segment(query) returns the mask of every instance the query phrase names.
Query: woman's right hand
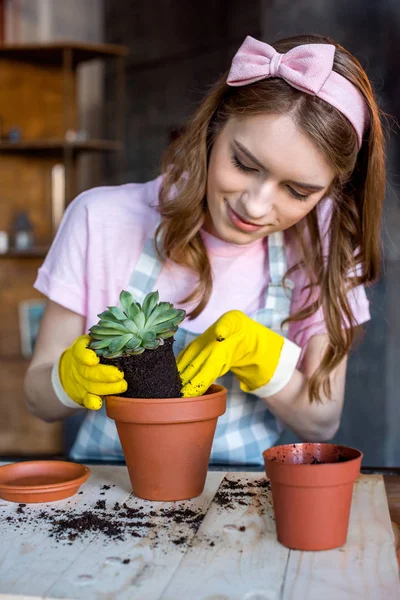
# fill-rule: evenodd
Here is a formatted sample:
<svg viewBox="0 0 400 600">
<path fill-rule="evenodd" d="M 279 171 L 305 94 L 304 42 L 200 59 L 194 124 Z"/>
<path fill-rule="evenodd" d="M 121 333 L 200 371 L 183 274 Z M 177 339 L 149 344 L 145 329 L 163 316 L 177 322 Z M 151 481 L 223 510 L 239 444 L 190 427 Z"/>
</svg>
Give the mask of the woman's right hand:
<svg viewBox="0 0 400 600">
<path fill-rule="evenodd" d="M 124 378 L 124 373 L 115 366 L 100 364 L 99 359 L 95 352 L 87 347 L 90 342 L 90 335 L 80 335 L 73 343 L 61 356 L 59 363 L 59 375 L 62 386 L 69 397 L 79 405 L 92 410 L 99 410 L 102 405 L 102 396 L 118 394 L 125 392 L 127 388 L 127 383 Z"/>
</svg>

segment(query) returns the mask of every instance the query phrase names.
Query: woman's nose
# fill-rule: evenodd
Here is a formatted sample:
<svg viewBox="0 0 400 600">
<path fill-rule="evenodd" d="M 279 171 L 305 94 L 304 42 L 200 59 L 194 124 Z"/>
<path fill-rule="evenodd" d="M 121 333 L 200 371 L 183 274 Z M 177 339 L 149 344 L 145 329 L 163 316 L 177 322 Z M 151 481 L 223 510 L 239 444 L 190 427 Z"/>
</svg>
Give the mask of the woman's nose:
<svg viewBox="0 0 400 600">
<path fill-rule="evenodd" d="M 247 192 L 242 196 L 243 205 L 249 219 L 250 220 L 255 220 L 260 219 L 272 213 L 274 207 L 276 195 L 276 190 L 272 182 L 269 183 Z"/>
</svg>

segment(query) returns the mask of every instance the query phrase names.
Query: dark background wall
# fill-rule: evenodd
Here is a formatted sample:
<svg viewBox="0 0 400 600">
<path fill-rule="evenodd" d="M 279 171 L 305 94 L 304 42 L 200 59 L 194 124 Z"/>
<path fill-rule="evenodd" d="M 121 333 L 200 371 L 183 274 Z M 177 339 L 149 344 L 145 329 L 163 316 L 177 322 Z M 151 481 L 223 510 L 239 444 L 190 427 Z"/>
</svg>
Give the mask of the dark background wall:
<svg viewBox="0 0 400 600">
<path fill-rule="evenodd" d="M 247 34 L 268 42 L 287 36 L 302 33 L 316 33 L 330 36 L 354 53 L 370 76 L 384 112 L 400 116 L 399 84 L 400 28 L 400 3 L 396 0 L 271 0 L 229 1 L 204 0 L 200 3 L 189 3 L 182 0 L 154 0 L 148 3 L 119 0 L 105 0 L 105 41 L 127 45 L 130 49 L 127 65 L 127 121 L 126 134 L 127 154 L 124 181 L 144 181 L 158 174 L 160 158 L 172 131 L 180 126 L 193 111 L 207 89 L 229 66 L 232 57 Z M 400 397 L 400 318 L 397 313 L 400 290 L 400 203 L 398 197 L 399 173 L 399 148 L 398 135 L 393 122 L 389 121 L 392 130 L 388 150 L 389 182 L 386 201 L 384 229 L 384 258 L 381 281 L 368 292 L 371 302 L 372 321 L 367 325 L 363 341 L 352 353 L 349 363 L 345 407 L 341 427 L 336 437 L 337 441 L 361 448 L 365 454 L 364 465 L 400 465 Z M 286 441 L 296 439 L 288 432 L 282 439 Z M 107 122 L 112 123 L 112 114 L 109 108 Z M 106 89 L 112 75 L 106 73 Z"/>
</svg>

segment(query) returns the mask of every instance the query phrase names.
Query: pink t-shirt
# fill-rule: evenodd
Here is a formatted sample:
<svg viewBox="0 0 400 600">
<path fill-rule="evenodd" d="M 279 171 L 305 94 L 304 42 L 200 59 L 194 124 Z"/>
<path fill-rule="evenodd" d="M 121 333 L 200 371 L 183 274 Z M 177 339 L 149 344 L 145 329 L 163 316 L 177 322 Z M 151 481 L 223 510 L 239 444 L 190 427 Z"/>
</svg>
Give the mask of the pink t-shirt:
<svg viewBox="0 0 400 600">
<path fill-rule="evenodd" d="M 118 304 L 120 291 L 126 287 L 148 237 L 152 235 L 159 217 L 156 209 L 161 177 L 147 183 L 95 188 L 83 193 L 68 206 L 54 241 L 33 286 L 50 299 L 71 310 L 86 317 L 86 330 L 98 321 L 97 315 L 110 305 Z M 213 289 L 209 302 L 203 312 L 192 321 L 185 319 L 182 326 L 191 332 L 202 333 L 227 310 L 238 309 L 250 315 L 263 306 L 269 275 L 268 261 L 265 250 L 265 239 L 244 246 L 229 244 L 202 230 L 202 235 L 208 251 L 213 273 Z M 197 278 L 193 272 L 166 260 L 156 284 L 161 299 L 188 310 L 193 306 L 179 302 L 194 289 Z M 321 310 L 305 321 L 290 324 L 288 337 L 304 349 L 311 336 L 326 331 Z M 364 289 L 361 285 L 350 293 L 351 306 L 359 325 L 370 318 L 369 305 Z M 302 307 L 309 293 L 301 290 L 308 281 L 304 272 L 298 270 L 290 276 L 295 284 L 291 308 L 292 314 Z M 319 218 L 323 231 L 327 229 L 332 208 L 330 201 L 322 201 L 319 210 Z M 294 249 L 287 243 L 286 252 L 288 268 L 299 261 Z"/>
</svg>

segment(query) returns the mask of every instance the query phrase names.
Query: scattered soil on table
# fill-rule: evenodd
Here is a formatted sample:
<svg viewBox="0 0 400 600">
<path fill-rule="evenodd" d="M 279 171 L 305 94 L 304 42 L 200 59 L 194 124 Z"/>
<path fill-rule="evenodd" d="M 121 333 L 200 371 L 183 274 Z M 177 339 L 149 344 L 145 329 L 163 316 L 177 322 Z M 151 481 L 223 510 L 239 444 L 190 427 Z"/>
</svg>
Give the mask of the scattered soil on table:
<svg viewBox="0 0 400 600">
<path fill-rule="evenodd" d="M 26 507 L 26 504 L 21 503 L 20 505 L 19 503 L 17 510 L 15 511 L 19 514 L 24 514 L 24 512 L 23 508 Z"/>
<path fill-rule="evenodd" d="M 232 511 L 242 506 L 254 508 L 259 515 L 264 515 L 270 506 L 270 513 L 273 519 L 271 487 L 269 480 L 265 478 L 261 478 L 253 480 L 241 479 L 229 479 L 229 475 L 224 478 L 214 499 L 218 512 L 223 513 L 227 511 Z M 213 548 L 218 541 L 219 535 L 214 536 L 204 535 L 200 541 Z M 246 531 L 246 527 L 242 525 L 238 527 L 238 531 L 242 533 Z M 195 542 L 199 543 L 198 538 Z"/>
<path fill-rule="evenodd" d="M 270 489 L 270 484 L 269 480 L 263 478 L 248 482 L 240 479 L 234 480 L 225 478 L 221 484 L 214 500 L 221 508 L 234 510 L 236 504 L 243 506 L 248 506 L 253 503 L 256 508 L 266 508 L 264 495 L 260 494 L 260 488 L 265 490 L 267 493 Z"/>
<path fill-rule="evenodd" d="M 71 544 L 95 534 L 102 536 L 105 543 L 129 540 L 130 537 L 145 538 L 150 547 L 156 547 L 161 543 L 161 539 L 167 536 L 170 542 L 184 550 L 190 544 L 204 517 L 201 508 L 195 509 L 176 503 L 167 508 L 158 508 L 156 503 L 147 502 L 136 498 L 132 495 L 129 500 L 134 501 L 135 506 L 117 502 L 107 504 L 106 499 L 98 499 L 91 508 L 78 507 L 74 508 L 47 505 L 44 509 L 34 505 L 19 504 L 12 515 L 6 510 L 8 517 L 0 508 L 0 538 L 1 536 L 1 522 L 13 526 L 15 532 L 27 524 L 35 530 L 47 530 L 50 538 L 59 543 Z M 261 514 L 266 512 L 268 503 L 271 503 L 269 491 L 270 487 L 269 481 L 263 478 L 248 482 L 244 479 L 232 480 L 225 476 L 214 499 L 218 511 L 232 510 L 239 506 L 254 506 Z M 215 546 L 215 538 L 205 536 L 202 541 L 211 547 Z M 99 490 L 99 495 L 108 491 L 111 486 L 102 486 Z M 129 564 L 130 559 L 123 559 L 122 564 Z M 247 528 L 240 526 L 239 531 L 244 532 Z"/>
<path fill-rule="evenodd" d="M 178 546 L 187 544 L 198 529 L 203 519 L 203 515 L 200 509 L 195 510 L 185 507 L 175 507 L 159 509 L 154 505 L 154 510 L 149 510 L 149 503 L 140 500 L 138 508 L 116 502 L 108 508 L 106 499 L 98 499 L 90 509 L 68 508 L 60 508 L 47 505 L 45 509 L 39 509 L 33 505 L 28 507 L 24 504 L 18 505 L 13 514 L 6 516 L 0 508 L 0 537 L 2 520 L 17 531 L 26 524 L 32 526 L 34 530 L 39 530 L 47 529 L 49 537 L 58 542 L 70 544 L 89 537 L 91 533 L 102 535 L 105 542 L 126 541 L 131 537 L 148 539 L 152 547 L 158 545 L 159 541 L 158 537 L 163 531 L 168 535 L 171 542 Z M 171 534 L 171 529 L 175 523 L 175 529 Z"/>
</svg>

